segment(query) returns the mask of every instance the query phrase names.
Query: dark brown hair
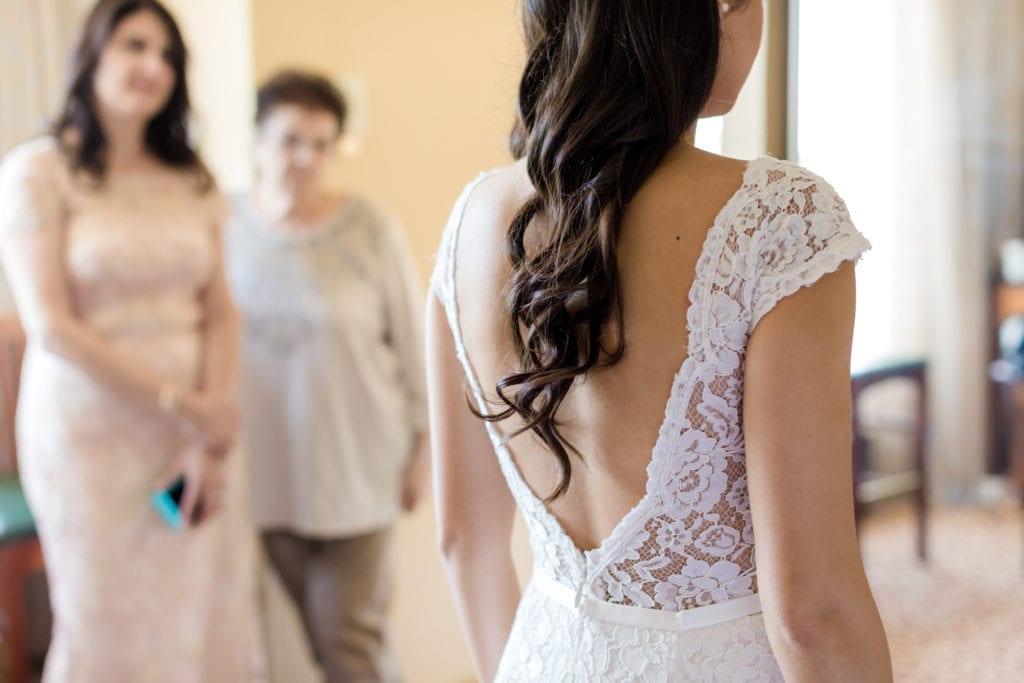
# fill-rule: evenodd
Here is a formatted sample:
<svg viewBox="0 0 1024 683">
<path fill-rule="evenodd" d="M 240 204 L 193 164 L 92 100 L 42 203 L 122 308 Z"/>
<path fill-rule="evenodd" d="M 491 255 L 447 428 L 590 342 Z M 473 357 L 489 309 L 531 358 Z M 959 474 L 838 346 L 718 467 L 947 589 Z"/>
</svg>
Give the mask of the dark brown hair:
<svg viewBox="0 0 1024 683">
<path fill-rule="evenodd" d="M 99 180 L 103 178 L 107 167 L 107 143 L 97 115 L 94 90 L 94 76 L 103 50 L 120 22 L 130 15 L 140 12 L 152 12 L 163 22 L 169 37 L 169 61 L 175 73 L 175 86 L 165 107 L 148 122 L 145 133 L 145 143 L 149 151 L 166 165 L 195 171 L 204 190 L 214 186 L 213 180 L 189 139 L 188 123 L 191 108 L 186 75 L 187 51 L 180 29 L 169 11 L 157 0 L 100 0 L 90 12 L 73 53 L 64 104 L 52 130 L 75 170 L 84 170 Z"/>
<path fill-rule="evenodd" d="M 293 69 L 289 69 L 277 73 L 260 86 L 257 93 L 256 120 L 257 125 L 261 124 L 273 109 L 280 105 L 296 105 L 312 110 L 323 110 L 333 115 L 337 123 L 339 134 L 343 128 L 347 117 L 347 105 L 341 93 L 330 80 L 320 74 Z"/>
<path fill-rule="evenodd" d="M 507 294 L 507 318 L 520 370 L 500 379 L 495 390 L 505 409 L 487 420 L 500 421 L 517 414 L 525 425 L 507 438 L 532 430 L 550 448 L 563 474 L 549 501 L 565 493 L 571 477 L 570 451 L 579 454 L 560 432 L 556 413 L 577 379 L 591 371 L 618 363 L 625 351 L 616 244 L 624 211 L 643 183 L 696 120 L 709 98 L 717 70 L 721 24 L 717 0 L 522 0 L 528 59 L 519 85 L 517 123 L 509 144 L 515 158 L 524 158 L 535 192 L 517 213 L 507 231 L 505 246 L 513 271 Z M 531 247 L 525 247 L 528 229 Z"/>
</svg>

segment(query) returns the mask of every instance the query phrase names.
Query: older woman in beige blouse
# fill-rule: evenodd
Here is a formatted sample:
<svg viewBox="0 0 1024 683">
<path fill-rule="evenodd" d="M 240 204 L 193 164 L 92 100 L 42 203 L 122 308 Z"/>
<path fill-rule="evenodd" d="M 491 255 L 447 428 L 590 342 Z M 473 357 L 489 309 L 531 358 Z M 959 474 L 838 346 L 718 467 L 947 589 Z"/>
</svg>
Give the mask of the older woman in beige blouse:
<svg viewBox="0 0 1024 683">
<path fill-rule="evenodd" d="M 372 203 L 354 195 L 332 193 L 324 185 L 324 170 L 336 147 L 345 117 L 345 104 L 337 90 L 321 76 L 287 71 L 272 78 L 259 90 L 257 107 L 256 180 L 250 195 L 238 199 L 226 238 L 227 271 L 234 297 L 245 318 L 241 400 L 251 455 L 254 509 L 269 559 L 300 612 L 311 648 L 329 681 L 385 681 L 397 678 L 386 626 L 389 592 L 389 531 L 400 508 L 412 510 L 425 483 L 425 408 L 419 280 L 398 226 Z"/>
</svg>

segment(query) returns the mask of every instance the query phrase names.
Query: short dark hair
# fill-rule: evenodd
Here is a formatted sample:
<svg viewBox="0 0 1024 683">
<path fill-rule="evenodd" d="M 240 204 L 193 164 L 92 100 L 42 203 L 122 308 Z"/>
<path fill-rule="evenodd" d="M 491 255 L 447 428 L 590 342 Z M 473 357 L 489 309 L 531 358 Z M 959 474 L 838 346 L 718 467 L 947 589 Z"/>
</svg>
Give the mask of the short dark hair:
<svg viewBox="0 0 1024 683">
<path fill-rule="evenodd" d="M 294 69 L 288 69 L 277 73 L 264 82 L 258 89 L 255 120 L 257 125 L 261 124 L 274 108 L 281 105 L 298 105 L 308 109 L 325 111 L 333 115 L 338 125 L 339 132 L 343 129 L 347 116 L 348 108 L 343 96 L 337 87 L 326 77 L 316 73 Z"/>
</svg>

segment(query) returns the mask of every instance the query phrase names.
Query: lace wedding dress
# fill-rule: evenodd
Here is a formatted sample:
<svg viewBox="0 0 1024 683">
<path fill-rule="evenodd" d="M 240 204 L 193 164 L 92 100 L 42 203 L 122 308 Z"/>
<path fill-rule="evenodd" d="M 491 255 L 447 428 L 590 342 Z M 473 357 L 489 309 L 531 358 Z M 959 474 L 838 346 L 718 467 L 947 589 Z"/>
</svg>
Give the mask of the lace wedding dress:
<svg viewBox="0 0 1024 683">
<path fill-rule="evenodd" d="M 504 476 L 527 525 L 535 568 L 522 598 L 497 674 L 496 681 L 781 681 L 782 677 L 768 641 L 757 594 L 755 547 L 747 488 L 741 409 L 746 342 L 759 320 L 783 298 L 836 270 L 843 261 L 857 259 L 870 245 L 852 224 L 844 203 L 824 180 L 793 164 L 762 157 L 747 164 L 742 185 L 717 216 L 704 241 L 690 295 L 687 315 L 688 355 L 675 378 L 647 474 L 646 495 L 597 549 L 581 552 L 526 483 L 491 423 L 487 426 Z M 447 312 L 458 354 L 479 409 L 488 407 L 461 336 L 455 285 L 455 250 L 467 198 L 485 174 L 466 187 L 453 212 L 440 246 L 432 287 Z"/>
</svg>

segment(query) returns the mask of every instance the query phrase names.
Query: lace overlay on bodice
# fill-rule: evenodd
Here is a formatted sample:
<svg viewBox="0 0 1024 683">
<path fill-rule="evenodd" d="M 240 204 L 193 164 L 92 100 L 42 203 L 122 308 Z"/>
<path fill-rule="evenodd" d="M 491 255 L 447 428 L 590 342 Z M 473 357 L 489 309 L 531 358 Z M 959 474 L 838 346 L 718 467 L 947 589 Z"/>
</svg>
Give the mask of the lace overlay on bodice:
<svg viewBox="0 0 1024 683">
<path fill-rule="evenodd" d="M 557 521 L 525 483 L 493 424 L 487 425 L 501 468 L 527 524 L 536 570 L 590 598 L 610 603 L 674 612 L 721 602 L 757 592 L 754 538 L 747 487 L 742 417 L 743 371 L 747 341 L 759 320 L 784 298 L 835 270 L 845 260 L 856 260 L 870 245 L 854 227 L 842 200 L 822 178 L 788 162 L 763 157 L 748 163 L 741 188 L 731 197 L 708 232 L 698 260 L 687 313 L 688 355 L 675 377 L 648 471 L 646 495 L 597 549 L 581 553 Z M 441 243 L 431 287 L 446 309 L 460 359 L 478 406 L 483 411 L 487 404 L 461 336 L 455 284 L 456 243 L 468 197 L 485 173 L 467 187 L 455 208 Z"/>
</svg>

